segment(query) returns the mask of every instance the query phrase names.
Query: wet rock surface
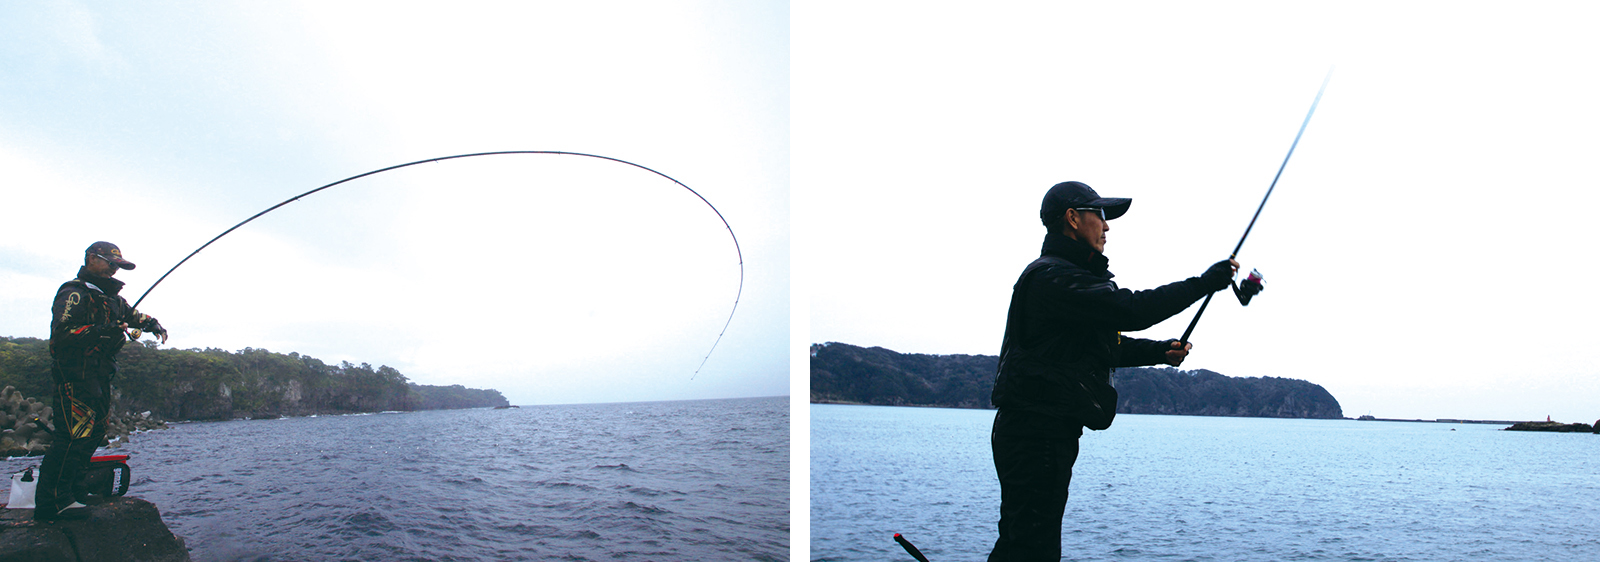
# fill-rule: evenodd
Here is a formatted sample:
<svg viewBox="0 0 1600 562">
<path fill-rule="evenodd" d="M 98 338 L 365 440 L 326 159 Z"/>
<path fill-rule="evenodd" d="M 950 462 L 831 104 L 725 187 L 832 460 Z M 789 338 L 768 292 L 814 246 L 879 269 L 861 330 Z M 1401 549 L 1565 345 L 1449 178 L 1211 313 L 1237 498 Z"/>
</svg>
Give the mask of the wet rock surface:
<svg viewBox="0 0 1600 562">
<path fill-rule="evenodd" d="M 69 521 L 34 522 L 32 509 L 0 509 L 0 560 L 22 562 L 190 562 L 184 539 L 172 533 L 162 520 L 156 505 L 138 498 L 122 497 L 109 500 L 104 503 L 83 508 L 89 512 L 89 519 Z"/>
</svg>

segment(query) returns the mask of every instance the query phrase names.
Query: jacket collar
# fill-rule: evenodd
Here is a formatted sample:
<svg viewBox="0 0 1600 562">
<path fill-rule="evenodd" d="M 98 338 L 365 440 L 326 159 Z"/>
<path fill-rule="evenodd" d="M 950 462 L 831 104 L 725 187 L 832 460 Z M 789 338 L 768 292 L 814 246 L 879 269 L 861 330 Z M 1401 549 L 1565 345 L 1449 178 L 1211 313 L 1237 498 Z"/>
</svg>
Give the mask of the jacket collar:
<svg viewBox="0 0 1600 562">
<path fill-rule="evenodd" d="M 1048 255 L 1065 259 L 1094 273 L 1110 276 L 1108 269 L 1109 259 L 1086 243 L 1057 233 L 1052 232 L 1046 234 L 1040 255 Z"/>
<path fill-rule="evenodd" d="M 96 289 L 108 295 L 117 295 L 122 287 L 124 286 L 124 282 L 113 278 L 94 276 L 85 266 L 80 268 L 77 275 L 77 279 L 91 285 Z"/>
</svg>

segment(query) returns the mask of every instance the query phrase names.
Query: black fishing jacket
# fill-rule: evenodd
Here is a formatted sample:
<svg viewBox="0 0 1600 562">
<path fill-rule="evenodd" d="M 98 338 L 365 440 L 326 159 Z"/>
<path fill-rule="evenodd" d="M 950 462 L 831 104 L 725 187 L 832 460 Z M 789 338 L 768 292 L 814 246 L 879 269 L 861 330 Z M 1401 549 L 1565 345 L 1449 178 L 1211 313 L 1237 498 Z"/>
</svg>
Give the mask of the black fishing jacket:
<svg viewBox="0 0 1600 562">
<path fill-rule="evenodd" d="M 1118 401 L 1110 382 L 1111 368 L 1162 364 L 1173 340 L 1157 341 L 1125 337 L 1120 332 L 1142 330 L 1177 314 L 1210 292 L 1226 286 L 1229 279 L 1210 274 L 1139 292 L 1117 287 L 1108 268 L 1108 259 L 1084 242 L 1054 232 L 1046 235 L 1040 258 L 1028 266 L 1015 284 L 991 402 L 1000 409 L 1034 412 L 1095 429 L 1109 427 Z"/>
<path fill-rule="evenodd" d="M 61 285 L 53 303 L 49 348 L 52 356 L 52 375 L 57 383 L 82 381 L 86 379 L 107 380 L 116 370 L 115 357 L 127 340 L 124 330 L 116 326 L 118 322 L 126 323 L 129 327 L 157 333 L 164 331 L 156 319 L 136 311 L 118 294 L 124 283 L 117 279 L 94 276 L 85 268 L 79 268 L 78 277 Z"/>
</svg>

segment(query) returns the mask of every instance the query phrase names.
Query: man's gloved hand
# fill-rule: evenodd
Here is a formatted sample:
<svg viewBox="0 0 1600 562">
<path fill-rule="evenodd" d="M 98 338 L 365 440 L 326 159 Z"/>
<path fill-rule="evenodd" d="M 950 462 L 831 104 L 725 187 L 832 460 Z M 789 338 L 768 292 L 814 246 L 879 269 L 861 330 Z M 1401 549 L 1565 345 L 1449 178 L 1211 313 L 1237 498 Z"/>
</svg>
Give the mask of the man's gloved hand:
<svg viewBox="0 0 1600 562">
<path fill-rule="evenodd" d="M 1202 288 L 1208 292 L 1214 292 L 1228 287 L 1239 267 L 1239 263 L 1235 260 L 1230 259 L 1217 262 L 1201 275 Z"/>
<path fill-rule="evenodd" d="M 150 317 L 148 321 L 146 331 L 158 337 L 163 344 L 167 341 L 168 335 L 167 331 L 154 317 Z"/>
<path fill-rule="evenodd" d="M 1166 342 L 1171 349 L 1165 351 L 1166 364 L 1179 367 L 1188 354 L 1193 344 L 1183 344 L 1180 340 L 1172 339 Z"/>
</svg>

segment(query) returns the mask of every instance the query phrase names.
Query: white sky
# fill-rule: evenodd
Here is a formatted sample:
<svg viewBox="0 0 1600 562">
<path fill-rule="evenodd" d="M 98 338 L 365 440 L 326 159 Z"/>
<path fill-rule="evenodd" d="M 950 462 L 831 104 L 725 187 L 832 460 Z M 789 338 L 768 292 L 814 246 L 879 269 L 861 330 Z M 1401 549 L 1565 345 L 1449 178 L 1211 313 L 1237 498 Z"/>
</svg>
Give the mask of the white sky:
<svg viewBox="0 0 1600 562">
<path fill-rule="evenodd" d="M 555 150 L 603 154 L 654 168 L 696 189 L 726 217 L 742 246 L 746 277 L 737 313 L 703 370 L 691 378 L 728 318 L 739 284 L 739 259 L 723 222 L 694 195 L 665 179 L 626 165 L 572 156 L 495 156 L 413 167 L 346 184 L 290 204 L 226 236 L 176 271 L 140 306 L 172 330 L 171 348 L 259 348 L 396 367 L 415 382 L 497 388 L 518 405 L 783 395 L 789 393 L 789 23 L 786 3 L 638 1 L 425 3 L 327 2 L 9 3 L 0 8 L 0 236 L 0 335 L 48 337 L 50 296 L 75 273 L 85 247 L 97 240 L 115 241 L 140 268 L 119 273 L 131 302 L 178 260 L 234 223 L 298 193 L 356 174 L 415 160 L 480 151 Z"/>
<path fill-rule="evenodd" d="M 1600 416 L 1595 246 L 1600 240 L 1595 131 L 1600 129 L 1597 18 L 1584 4 L 1392 3 L 1075 3 L 968 5 L 799 3 L 794 10 L 794 169 L 800 293 L 809 301 L 809 339 L 934 354 L 997 354 L 1012 283 L 1040 248 L 1039 200 L 1049 186 L 1064 180 L 1083 180 L 1105 196 L 1134 198 L 1130 214 L 1111 223 L 1107 252 L 1122 287 L 1145 289 L 1198 274 L 1233 249 L 1282 160 L 1328 68 L 1338 67 L 1321 104 L 1240 257 L 1245 269 L 1260 268 L 1267 288 L 1247 309 L 1225 293 L 1208 309 L 1193 338 L 1196 350 L 1185 365 L 1238 377 L 1275 376 L 1309 380 L 1327 387 L 1350 416 L 1592 421 Z M 1180 336 L 1193 308 L 1137 336 L 1160 339 Z"/>
</svg>

